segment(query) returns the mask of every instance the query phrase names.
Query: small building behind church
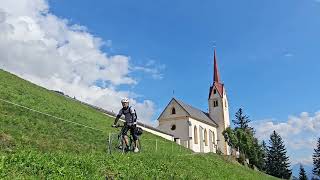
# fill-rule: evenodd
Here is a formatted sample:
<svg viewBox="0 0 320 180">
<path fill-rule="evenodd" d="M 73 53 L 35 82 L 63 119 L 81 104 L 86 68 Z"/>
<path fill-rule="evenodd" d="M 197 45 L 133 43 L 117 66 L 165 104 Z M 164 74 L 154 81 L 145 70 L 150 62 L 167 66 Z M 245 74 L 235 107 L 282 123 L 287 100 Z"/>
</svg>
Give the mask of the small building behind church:
<svg viewBox="0 0 320 180">
<path fill-rule="evenodd" d="M 229 110 L 227 96 L 224 84 L 221 82 L 217 64 L 216 51 L 214 51 L 214 65 L 213 84 L 210 86 L 208 96 L 208 106 L 209 112 L 205 112 L 173 97 L 158 118 L 159 125 L 158 129 L 173 135 L 176 142 L 196 152 L 202 152 L 204 153 L 221 151 L 224 155 L 230 155 L 230 148 L 226 142 L 222 133 L 226 128 L 230 126 L 229 114 Z"/>
</svg>

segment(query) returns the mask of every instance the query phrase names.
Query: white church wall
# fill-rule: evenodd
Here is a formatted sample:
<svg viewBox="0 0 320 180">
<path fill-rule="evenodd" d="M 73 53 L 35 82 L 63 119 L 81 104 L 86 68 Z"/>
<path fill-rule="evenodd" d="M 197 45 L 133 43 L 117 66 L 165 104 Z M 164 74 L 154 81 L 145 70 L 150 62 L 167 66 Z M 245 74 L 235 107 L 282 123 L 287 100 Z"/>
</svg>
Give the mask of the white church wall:
<svg viewBox="0 0 320 180">
<path fill-rule="evenodd" d="M 172 100 L 167 106 L 164 110 L 160 116 L 158 120 L 159 120 L 159 122 L 164 119 L 173 118 L 186 117 L 188 115 L 186 111 L 174 100 Z M 172 109 L 175 108 L 175 114 L 172 114 Z"/>
<path fill-rule="evenodd" d="M 190 149 L 191 149 L 196 152 L 201 152 L 200 148 L 201 144 L 200 139 L 200 133 L 204 134 L 203 135 L 204 139 L 203 140 L 203 152 L 206 153 L 210 152 L 210 150 L 213 150 L 213 152 L 217 152 L 216 151 L 215 145 L 217 144 L 217 130 L 216 128 L 212 126 L 201 122 L 192 118 L 189 118 L 190 124 L 191 124 L 189 130 L 190 137 L 192 137 L 190 140 Z M 197 138 L 198 136 L 198 143 L 196 144 L 194 139 L 195 139 L 194 129 L 195 125 L 197 127 L 197 131 L 198 133 Z M 207 136 L 208 142 L 206 146 L 205 144 L 205 137 L 204 133 L 205 129 L 207 132 Z M 209 135 L 210 131 L 214 133 L 214 135 L 210 141 L 209 137 L 210 137 Z M 200 132 L 201 126 L 203 130 L 204 131 Z M 210 148 L 210 145 L 214 147 Z M 211 141 L 212 143 L 209 142 Z"/>
<path fill-rule="evenodd" d="M 186 117 L 182 117 L 180 118 L 175 118 L 163 120 L 159 121 L 159 124 L 158 129 L 159 129 L 173 135 L 175 138 L 179 138 L 184 141 L 189 139 L 188 133 L 189 131 L 189 127 L 187 123 L 187 119 Z M 171 128 L 174 126 L 175 126 L 175 129 Z"/>
<path fill-rule="evenodd" d="M 229 107 L 228 100 L 225 92 L 224 95 L 224 105 L 223 103 L 224 107 L 224 115 L 225 113 L 224 118 L 225 124 L 225 128 L 230 127 L 229 111 L 229 109 L 228 105 Z"/>
<path fill-rule="evenodd" d="M 184 141 L 188 140 L 189 137 L 188 134 L 189 131 L 187 121 L 188 120 L 186 111 L 174 100 L 172 100 L 160 116 L 158 120 L 159 121 L 159 125 L 157 128 L 161 130 L 170 134 L 174 135 L 175 138 L 179 138 Z M 175 114 L 171 113 L 173 108 L 175 109 Z M 175 125 L 175 129 L 172 129 L 173 125 Z"/>
<path fill-rule="evenodd" d="M 227 127 L 230 127 L 230 122 L 229 109 L 228 105 L 229 107 L 228 100 L 226 94 L 227 93 L 224 93 L 223 100 L 224 100 L 223 105 L 223 110 L 224 126 L 225 130 Z M 226 147 L 226 154 L 229 155 L 231 154 L 231 147 L 225 142 L 224 142 Z M 224 138 L 222 139 L 224 140 Z"/>
</svg>

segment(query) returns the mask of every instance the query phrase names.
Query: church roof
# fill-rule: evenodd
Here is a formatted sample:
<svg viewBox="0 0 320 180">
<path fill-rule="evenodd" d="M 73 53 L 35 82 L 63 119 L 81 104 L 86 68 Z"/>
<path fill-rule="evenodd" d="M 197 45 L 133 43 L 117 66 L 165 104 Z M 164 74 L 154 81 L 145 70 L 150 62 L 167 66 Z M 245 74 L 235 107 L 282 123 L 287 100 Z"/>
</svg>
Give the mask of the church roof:
<svg viewBox="0 0 320 180">
<path fill-rule="evenodd" d="M 217 127 L 218 127 L 217 123 L 212 119 L 210 118 L 209 114 L 198 109 L 181 101 L 174 98 L 173 98 L 190 116 L 190 117 L 203 122 L 214 126 Z"/>
</svg>

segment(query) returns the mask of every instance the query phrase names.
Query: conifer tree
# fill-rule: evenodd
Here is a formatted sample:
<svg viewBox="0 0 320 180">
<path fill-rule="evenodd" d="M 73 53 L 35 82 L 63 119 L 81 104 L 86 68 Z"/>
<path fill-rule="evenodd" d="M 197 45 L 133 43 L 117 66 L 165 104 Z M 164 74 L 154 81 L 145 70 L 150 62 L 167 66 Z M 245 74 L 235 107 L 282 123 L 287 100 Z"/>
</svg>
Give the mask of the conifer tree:
<svg viewBox="0 0 320 180">
<path fill-rule="evenodd" d="M 237 128 L 239 128 L 244 129 L 244 130 L 249 128 L 250 129 L 251 129 L 248 124 L 250 123 L 248 122 L 252 122 L 251 121 L 248 116 L 244 114 L 242 108 L 238 108 L 240 109 L 236 112 L 235 117 L 234 121 L 233 119 L 232 121 L 236 127 Z"/>
<path fill-rule="evenodd" d="M 299 176 L 299 180 L 308 180 L 306 173 L 302 165 L 300 163 L 300 169 Z"/>
<path fill-rule="evenodd" d="M 262 144 L 262 148 L 264 152 L 265 156 L 266 157 L 268 150 L 268 148 L 266 143 L 263 139 Z"/>
<path fill-rule="evenodd" d="M 289 168 L 290 164 L 289 163 L 289 158 L 286 154 L 286 149 L 283 141 L 280 135 L 274 131 L 273 132 L 270 136 L 269 144 L 268 149 L 266 161 L 266 170 L 267 174 L 280 178 L 288 179 L 290 178 L 292 173 L 290 169 Z"/>
<path fill-rule="evenodd" d="M 266 165 L 267 155 L 268 149 L 267 145 L 263 139 L 261 146 L 261 150 L 263 154 L 262 153 L 262 158 L 261 160 L 262 166 L 261 170 L 264 171 L 266 170 Z"/>
<path fill-rule="evenodd" d="M 313 160 L 313 171 L 314 179 L 320 179 L 320 139 L 319 137 L 316 149 L 314 149 Z"/>
</svg>

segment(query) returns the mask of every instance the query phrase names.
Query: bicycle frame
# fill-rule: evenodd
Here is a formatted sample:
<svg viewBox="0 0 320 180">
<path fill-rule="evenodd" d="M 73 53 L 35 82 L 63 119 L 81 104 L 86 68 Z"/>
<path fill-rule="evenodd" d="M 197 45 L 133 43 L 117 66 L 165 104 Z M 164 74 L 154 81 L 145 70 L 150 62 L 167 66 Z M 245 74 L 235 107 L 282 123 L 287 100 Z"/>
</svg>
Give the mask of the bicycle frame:
<svg viewBox="0 0 320 180">
<path fill-rule="evenodd" d="M 115 138 L 114 135 L 112 139 L 110 136 L 109 141 L 109 152 L 111 155 L 111 149 L 117 149 L 124 153 L 128 151 L 133 151 L 136 146 L 141 150 L 141 143 L 139 138 L 136 142 L 134 142 L 133 138 L 131 134 L 126 136 L 127 136 L 127 142 L 125 137 L 125 135 L 123 135 L 122 135 L 124 125 L 120 126 L 121 125 L 115 127 L 117 128 L 121 127 L 122 128 L 120 132 L 116 136 Z M 118 142 L 114 142 L 115 139 Z M 138 143 L 137 146 L 135 143 Z M 127 148 L 128 146 L 128 150 Z"/>
</svg>

